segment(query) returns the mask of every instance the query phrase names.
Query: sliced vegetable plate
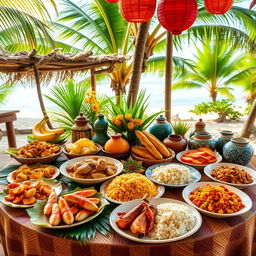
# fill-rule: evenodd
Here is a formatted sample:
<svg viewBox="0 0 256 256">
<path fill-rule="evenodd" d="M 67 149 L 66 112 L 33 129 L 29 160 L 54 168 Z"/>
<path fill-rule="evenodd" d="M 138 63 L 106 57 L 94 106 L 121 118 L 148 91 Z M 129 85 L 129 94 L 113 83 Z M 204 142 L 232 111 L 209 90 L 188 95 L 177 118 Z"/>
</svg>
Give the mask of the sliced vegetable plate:
<svg viewBox="0 0 256 256">
<path fill-rule="evenodd" d="M 37 203 L 34 208 L 28 209 L 27 208 L 27 212 L 29 216 L 32 223 L 39 226 L 46 228 L 53 229 L 62 229 L 71 228 L 88 222 L 92 220 L 102 213 L 102 210 L 103 212 L 105 206 L 109 204 L 106 199 L 102 196 L 102 194 L 98 192 L 97 194 L 92 197 L 98 197 L 101 201 L 99 205 L 99 210 L 87 218 L 82 221 L 74 223 L 69 225 L 61 223 L 63 224 L 55 226 L 50 225 L 48 221 L 48 217 L 43 213 L 44 207 L 47 202 L 47 200 L 37 202 Z M 67 193 L 61 194 L 63 195 L 70 194 L 77 191 L 87 190 L 93 188 L 87 188 L 83 189 L 79 188 L 76 188 L 76 189 Z"/>
<path fill-rule="evenodd" d="M 59 168 L 55 167 L 57 166 L 52 165 L 44 164 L 46 166 L 53 167 L 55 169 L 55 173 L 53 174 L 51 178 L 47 178 L 49 179 L 53 179 L 57 178 L 60 173 Z M 8 182 L 11 183 L 15 182 L 12 176 L 13 174 L 20 166 L 17 166 L 17 169 L 12 172 L 8 174 L 7 179 Z"/>
<path fill-rule="evenodd" d="M 186 162 L 182 160 L 183 155 L 185 154 L 185 155 L 191 152 L 196 151 L 194 150 L 186 150 L 188 151 L 183 151 L 179 153 L 176 155 L 176 159 L 180 162 L 187 165 L 198 168 L 202 168 L 206 166 L 207 165 L 209 164 L 196 164 L 196 160 L 195 163 Z M 222 157 L 218 152 L 214 152 L 215 156 L 216 156 L 216 160 L 215 163 L 218 163 L 222 161 Z"/>
<path fill-rule="evenodd" d="M 108 201 L 116 204 L 122 204 L 127 202 L 118 201 L 113 199 L 112 199 L 106 195 L 105 190 L 106 187 L 108 183 L 112 181 L 114 179 L 110 179 L 112 180 L 109 180 L 103 183 L 100 188 L 100 191 Z M 157 187 L 158 193 L 155 197 L 155 198 L 159 198 L 162 197 L 165 192 L 165 187 L 161 185 L 156 185 Z"/>
<path fill-rule="evenodd" d="M 0 194 L 0 202 L 1 202 L 5 205 L 15 208 L 30 208 L 35 206 L 40 200 L 36 200 L 38 201 L 34 204 L 28 205 L 19 204 L 15 204 L 9 201 L 7 201 L 3 198 L 7 195 L 7 189 L 6 189 L 1 193 Z M 60 183 L 59 181 L 50 179 L 42 178 L 43 181 L 54 189 L 57 195 L 59 195 L 61 193 L 62 189 L 61 181 Z M 33 181 L 38 181 L 36 180 L 30 180 Z M 19 183 L 22 184 L 23 182 Z"/>
<path fill-rule="evenodd" d="M 173 165 L 178 165 L 180 164 L 163 163 L 161 164 L 159 164 L 151 166 L 146 170 L 145 175 L 153 182 L 166 187 L 173 188 L 179 188 L 189 186 L 187 185 L 192 184 L 198 182 L 201 178 L 201 174 L 195 168 L 185 165 L 180 165 L 189 168 L 190 172 L 191 173 L 193 177 L 190 183 L 184 184 L 169 184 L 165 183 L 155 180 L 152 176 L 152 171 L 156 168 L 160 166 Z"/>
<path fill-rule="evenodd" d="M 256 184 L 256 171 L 248 167 L 231 163 L 215 163 L 217 164 L 213 164 L 207 165 L 204 169 L 204 173 L 211 179 L 217 182 L 229 185 L 235 187 L 239 189 L 243 189 Z M 216 178 L 212 177 L 211 172 L 212 174 L 213 170 L 222 166 L 226 166 L 231 168 L 236 167 L 241 170 L 243 170 L 252 176 L 252 178 L 253 182 L 248 184 L 238 184 L 230 183 L 219 180 Z"/>
<path fill-rule="evenodd" d="M 116 220 L 117 220 L 119 216 L 118 213 L 123 212 L 128 212 L 140 204 L 141 200 L 134 200 L 120 205 L 114 209 L 110 216 L 110 223 L 112 228 L 121 236 L 134 241 L 144 243 L 165 243 L 172 242 L 184 239 L 192 235 L 196 232 L 198 231 L 202 224 L 202 218 L 199 212 L 196 210 L 191 206 L 185 203 L 180 201 L 167 198 L 154 198 L 150 200 L 150 204 L 158 205 L 166 203 L 173 203 L 182 205 L 187 207 L 191 210 L 191 214 L 194 214 L 196 220 L 195 223 L 194 227 L 189 231 L 183 235 L 176 237 L 168 239 L 161 240 L 157 240 L 151 239 L 148 235 L 144 237 L 140 238 L 135 234 L 134 234 L 129 230 L 123 230 L 119 228 L 116 224 Z"/>
<path fill-rule="evenodd" d="M 249 211 L 252 207 L 252 201 L 248 195 L 240 190 L 234 187 L 220 183 L 214 182 L 197 182 L 199 183 L 192 184 L 183 189 L 182 195 L 184 200 L 189 204 L 197 209 L 197 210 L 206 215 L 215 218 L 225 218 L 237 216 L 241 215 Z M 244 208 L 237 212 L 229 214 L 214 213 L 200 208 L 195 205 L 189 198 L 192 191 L 193 192 L 197 188 L 206 186 L 207 184 L 212 185 L 224 185 L 229 191 L 233 192 L 238 195 L 241 199 L 242 203 L 246 206 Z"/>
</svg>

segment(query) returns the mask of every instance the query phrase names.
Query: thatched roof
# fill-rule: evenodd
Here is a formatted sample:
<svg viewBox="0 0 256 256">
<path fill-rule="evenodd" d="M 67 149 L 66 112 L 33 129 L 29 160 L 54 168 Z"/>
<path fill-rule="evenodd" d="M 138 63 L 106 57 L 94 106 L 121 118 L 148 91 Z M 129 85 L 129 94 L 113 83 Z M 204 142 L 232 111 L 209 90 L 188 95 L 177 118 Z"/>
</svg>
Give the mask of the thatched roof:
<svg viewBox="0 0 256 256">
<path fill-rule="evenodd" d="M 0 72 L 8 74 L 11 80 L 19 80 L 24 77 L 30 78 L 32 74 L 34 77 L 34 70 L 35 68 L 39 71 L 41 78 L 48 78 L 53 76 L 53 72 L 57 72 L 59 78 L 64 79 L 69 76 L 72 76 L 75 72 L 79 72 L 88 70 L 93 69 L 95 74 L 112 72 L 114 68 L 116 63 L 121 63 L 130 58 L 126 56 L 114 55 L 116 54 L 100 56 L 98 55 L 93 56 L 93 52 L 90 51 L 73 54 L 71 53 L 62 53 L 57 49 L 54 50 L 47 55 L 39 55 L 35 49 L 30 52 L 24 51 L 13 53 L 8 52 L 4 50 L 0 51 Z"/>
</svg>

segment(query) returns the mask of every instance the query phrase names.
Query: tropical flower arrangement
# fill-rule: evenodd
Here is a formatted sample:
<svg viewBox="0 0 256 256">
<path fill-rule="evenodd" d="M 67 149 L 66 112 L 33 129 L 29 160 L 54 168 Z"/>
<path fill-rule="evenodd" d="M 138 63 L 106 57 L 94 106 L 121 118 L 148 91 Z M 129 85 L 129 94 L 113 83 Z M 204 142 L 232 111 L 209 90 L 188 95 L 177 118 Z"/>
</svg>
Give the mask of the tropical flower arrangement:
<svg viewBox="0 0 256 256">
<path fill-rule="evenodd" d="M 96 98 L 96 92 L 92 90 L 86 93 L 86 97 L 84 101 L 85 104 L 88 104 L 92 111 L 96 113 L 97 114 L 101 113 L 100 112 L 100 103 Z"/>
<path fill-rule="evenodd" d="M 139 94 L 138 98 L 134 106 L 132 104 L 128 105 L 126 101 L 126 97 L 124 95 L 120 95 L 120 104 L 117 106 L 115 102 L 111 99 L 109 99 L 110 105 L 109 111 L 111 116 L 108 121 L 109 121 L 110 126 L 114 131 L 118 133 L 122 133 L 124 137 L 128 140 L 131 145 L 137 145 L 137 138 L 134 131 L 138 130 L 142 131 L 147 129 L 149 125 L 153 122 L 156 117 L 164 111 L 158 112 L 152 115 L 146 115 L 146 111 L 149 104 L 148 99 L 149 101 L 149 96 L 146 96 L 146 91 L 142 90 Z"/>
</svg>

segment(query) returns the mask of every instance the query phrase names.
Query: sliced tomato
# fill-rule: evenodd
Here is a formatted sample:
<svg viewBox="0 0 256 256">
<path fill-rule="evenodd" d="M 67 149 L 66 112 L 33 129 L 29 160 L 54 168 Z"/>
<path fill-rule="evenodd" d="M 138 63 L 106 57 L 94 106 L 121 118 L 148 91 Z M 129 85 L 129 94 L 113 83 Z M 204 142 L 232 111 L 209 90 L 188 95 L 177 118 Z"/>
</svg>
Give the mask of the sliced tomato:
<svg viewBox="0 0 256 256">
<path fill-rule="evenodd" d="M 215 163 L 217 159 L 215 158 L 217 157 L 213 158 L 209 160 L 208 159 L 208 163 Z"/>
<path fill-rule="evenodd" d="M 204 155 L 202 156 L 207 155 L 207 153 L 203 151 L 197 151 L 195 152 L 190 152 L 186 155 L 188 156 L 199 155 Z"/>
</svg>

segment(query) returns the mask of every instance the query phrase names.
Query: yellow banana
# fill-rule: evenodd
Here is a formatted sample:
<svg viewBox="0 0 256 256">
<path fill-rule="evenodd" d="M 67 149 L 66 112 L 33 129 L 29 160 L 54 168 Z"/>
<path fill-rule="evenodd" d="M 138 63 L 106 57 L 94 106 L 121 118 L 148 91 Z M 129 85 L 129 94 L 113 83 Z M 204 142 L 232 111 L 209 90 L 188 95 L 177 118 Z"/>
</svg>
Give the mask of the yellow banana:
<svg viewBox="0 0 256 256">
<path fill-rule="evenodd" d="M 35 138 L 36 139 L 40 141 L 49 141 L 57 139 L 59 136 L 59 134 L 51 132 L 52 133 L 44 133 L 44 131 L 42 129 L 43 126 L 45 121 L 44 120 L 44 119 L 42 120 L 35 124 L 35 125 L 32 130 L 32 133 Z"/>
</svg>

